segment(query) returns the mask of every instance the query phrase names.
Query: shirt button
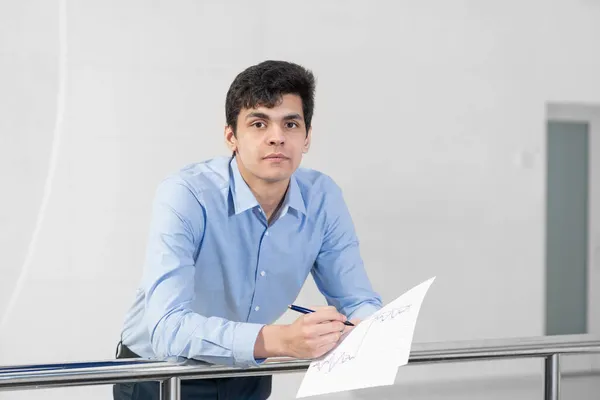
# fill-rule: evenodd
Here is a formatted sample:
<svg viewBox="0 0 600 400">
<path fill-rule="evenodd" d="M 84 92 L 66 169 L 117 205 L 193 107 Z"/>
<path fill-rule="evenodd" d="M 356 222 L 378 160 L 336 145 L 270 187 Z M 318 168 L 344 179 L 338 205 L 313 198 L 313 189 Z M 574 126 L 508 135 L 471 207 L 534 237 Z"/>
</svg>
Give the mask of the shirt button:
<svg viewBox="0 0 600 400">
<path fill-rule="evenodd" d="M 266 231 L 265 234 L 267 236 L 271 235 L 270 234 L 269 231 Z"/>
<path fill-rule="evenodd" d="M 260 274 L 260 275 L 264 277 L 266 274 L 266 272 L 265 271 L 261 271 Z"/>
<path fill-rule="evenodd" d="M 257 311 L 261 310 L 260 309 L 259 305 L 258 307 L 257 305 L 254 310 Z"/>
</svg>

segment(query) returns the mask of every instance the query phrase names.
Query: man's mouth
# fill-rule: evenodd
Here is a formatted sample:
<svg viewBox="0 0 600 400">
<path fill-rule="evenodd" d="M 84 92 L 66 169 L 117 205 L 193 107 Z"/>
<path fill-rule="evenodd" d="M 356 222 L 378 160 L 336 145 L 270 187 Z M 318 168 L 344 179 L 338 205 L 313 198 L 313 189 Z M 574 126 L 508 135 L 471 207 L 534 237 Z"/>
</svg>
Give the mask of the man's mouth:
<svg viewBox="0 0 600 400">
<path fill-rule="evenodd" d="M 281 153 L 272 153 L 274 154 L 270 154 L 264 157 L 264 159 L 274 161 L 283 161 L 288 159 L 288 157 Z"/>
</svg>

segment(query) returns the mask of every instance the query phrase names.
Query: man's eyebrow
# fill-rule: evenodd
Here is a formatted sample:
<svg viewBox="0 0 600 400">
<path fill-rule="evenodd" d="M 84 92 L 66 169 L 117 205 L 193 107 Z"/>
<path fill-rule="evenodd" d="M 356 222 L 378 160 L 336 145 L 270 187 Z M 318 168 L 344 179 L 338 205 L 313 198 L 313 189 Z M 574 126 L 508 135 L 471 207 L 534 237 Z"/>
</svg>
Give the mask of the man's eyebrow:
<svg viewBox="0 0 600 400">
<path fill-rule="evenodd" d="M 266 113 L 258 112 L 252 112 L 245 116 L 245 120 L 252 118 L 258 118 L 268 120 L 270 120 L 270 118 Z M 301 115 L 297 113 L 291 113 L 293 114 L 284 115 L 283 120 L 287 121 L 288 120 L 298 120 L 303 121 L 303 119 Z"/>
<path fill-rule="evenodd" d="M 303 121 L 303 119 L 301 115 L 297 113 L 292 113 L 294 114 L 289 114 L 284 117 L 283 120 L 298 120 Z"/>
<path fill-rule="evenodd" d="M 267 120 L 270 120 L 269 116 L 267 114 L 260 112 L 252 112 L 247 115 L 246 115 L 245 119 L 255 118 L 259 118 Z"/>
</svg>

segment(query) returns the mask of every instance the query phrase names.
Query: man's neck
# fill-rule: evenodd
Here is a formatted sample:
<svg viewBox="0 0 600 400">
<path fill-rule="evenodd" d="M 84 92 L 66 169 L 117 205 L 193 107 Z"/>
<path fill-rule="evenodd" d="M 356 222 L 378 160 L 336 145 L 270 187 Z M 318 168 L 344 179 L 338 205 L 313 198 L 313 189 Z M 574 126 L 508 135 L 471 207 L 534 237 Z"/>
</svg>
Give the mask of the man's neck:
<svg viewBox="0 0 600 400">
<path fill-rule="evenodd" d="M 266 182 L 257 178 L 250 173 L 242 166 L 238 164 L 238 167 L 241 175 L 263 210 L 269 223 L 280 207 L 287 192 L 290 180 L 275 182 Z"/>
<path fill-rule="evenodd" d="M 253 185 L 249 184 L 250 189 L 254 195 L 264 212 L 270 224 L 272 218 L 277 212 L 282 204 L 289 185 L 289 180 L 271 184 L 264 182 L 257 182 Z"/>
</svg>

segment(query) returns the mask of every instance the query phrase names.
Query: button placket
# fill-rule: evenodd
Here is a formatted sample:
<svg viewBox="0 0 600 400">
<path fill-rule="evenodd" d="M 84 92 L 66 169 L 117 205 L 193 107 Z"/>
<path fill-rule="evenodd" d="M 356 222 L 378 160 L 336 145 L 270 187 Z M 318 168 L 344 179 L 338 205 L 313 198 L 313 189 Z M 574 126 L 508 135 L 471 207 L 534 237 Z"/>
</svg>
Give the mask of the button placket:
<svg viewBox="0 0 600 400">
<path fill-rule="evenodd" d="M 261 254 L 265 249 L 264 246 L 270 246 L 265 242 L 261 241 L 259 244 L 259 261 L 257 267 L 258 273 L 256 277 L 256 281 L 255 294 L 256 296 L 255 301 L 260 302 L 259 293 L 264 292 L 266 283 L 265 279 L 259 279 L 266 276 L 264 265 L 260 265 L 265 262 Z M 252 309 L 253 313 L 257 313 L 261 310 L 261 306 L 255 303 Z M 259 207 L 256 212 L 264 218 L 265 218 L 265 214 Z M 268 229 L 265 229 L 264 237 L 269 235 Z"/>
</svg>

